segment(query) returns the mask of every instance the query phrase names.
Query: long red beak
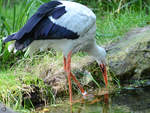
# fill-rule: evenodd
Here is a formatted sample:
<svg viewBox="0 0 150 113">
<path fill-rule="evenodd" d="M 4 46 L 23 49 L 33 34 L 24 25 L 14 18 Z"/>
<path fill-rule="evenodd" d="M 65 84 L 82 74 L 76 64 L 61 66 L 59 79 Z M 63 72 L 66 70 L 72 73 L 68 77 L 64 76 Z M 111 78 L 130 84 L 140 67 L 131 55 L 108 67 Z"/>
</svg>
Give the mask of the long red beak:
<svg viewBox="0 0 150 113">
<path fill-rule="evenodd" d="M 102 74 L 105 82 L 106 88 L 108 84 L 107 73 L 106 66 L 104 64 L 100 64 L 100 66 L 102 73 Z"/>
</svg>

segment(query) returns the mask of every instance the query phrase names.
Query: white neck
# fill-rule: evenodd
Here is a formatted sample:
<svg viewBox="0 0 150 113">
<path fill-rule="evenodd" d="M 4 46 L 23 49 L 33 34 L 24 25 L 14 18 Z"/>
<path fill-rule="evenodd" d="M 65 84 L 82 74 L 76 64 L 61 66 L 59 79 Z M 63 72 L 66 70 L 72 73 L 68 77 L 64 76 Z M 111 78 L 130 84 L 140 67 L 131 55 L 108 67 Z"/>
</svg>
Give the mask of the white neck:
<svg viewBox="0 0 150 113">
<path fill-rule="evenodd" d="M 87 51 L 90 56 L 93 56 L 98 63 L 99 64 L 103 64 L 101 63 L 106 64 L 106 53 L 105 49 L 96 44 L 96 42 L 93 42 L 90 46 L 90 47 Z"/>
</svg>

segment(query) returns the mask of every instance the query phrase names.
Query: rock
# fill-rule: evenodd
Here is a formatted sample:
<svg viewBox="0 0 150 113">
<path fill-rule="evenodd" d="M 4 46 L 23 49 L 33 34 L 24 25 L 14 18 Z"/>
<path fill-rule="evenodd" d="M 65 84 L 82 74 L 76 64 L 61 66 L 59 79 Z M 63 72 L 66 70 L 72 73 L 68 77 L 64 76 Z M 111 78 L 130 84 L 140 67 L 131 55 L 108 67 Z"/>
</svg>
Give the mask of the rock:
<svg viewBox="0 0 150 113">
<path fill-rule="evenodd" d="M 118 40 L 117 42 L 113 43 L 107 47 L 107 59 L 109 67 L 109 71 L 116 76 L 121 80 L 140 79 L 149 79 L 150 77 L 150 38 L 150 26 L 142 28 L 137 28 L 128 33 L 127 34 L 126 36 Z"/>
<path fill-rule="evenodd" d="M 16 112 L 11 109 L 6 107 L 4 104 L 0 103 L 0 113 L 18 113 Z"/>
</svg>

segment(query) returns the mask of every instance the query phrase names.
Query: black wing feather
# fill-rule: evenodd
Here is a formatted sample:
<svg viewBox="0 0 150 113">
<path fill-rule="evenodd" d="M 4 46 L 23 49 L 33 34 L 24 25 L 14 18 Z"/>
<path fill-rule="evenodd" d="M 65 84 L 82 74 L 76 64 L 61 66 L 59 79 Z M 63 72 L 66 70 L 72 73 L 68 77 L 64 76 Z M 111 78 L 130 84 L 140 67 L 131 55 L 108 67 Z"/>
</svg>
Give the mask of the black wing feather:
<svg viewBox="0 0 150 113">
<path fill-rule="evenodd" d="M 35 26 L 43 19 L 43 17 L 47 16 L 47 14 L 54 10 L 55 7 L 63 3 L 56 1 L 52 1 L 47 3 L 46 3 L 40 6 L 40 7 L 37 11 L 27 22 L 14 36 L 9 35 L 11 36 L 9 36 L 3 41 L 4 43 L 12 40 L 20 40 L 25 34 L 30 33 Z"/>
<path fill-rule="evenodd" d="M 58 19 L 60 17 L 64 14 L 66 13 L 65 6 L 61 6 L 63 7 L 58 7 L 53 10 L 50 15 L 53 15 L 51 16 L 55 19 Z"/>
<path fill-rule="evenodd" d="M 61 4 L 63 4 L 57 1 L 51 1 L 51 2 L 43 4 L 44 5 L 41 5 L 37 12 L 29 19 L 22 29 L 18 32 L 14 38 L 16 39 L 14 40 L 18 40 L 21 39 L 24 34 L 27 33 L 31 32 L 32 29 L 41 21 L 44 16 L 47 16 L 47 13 L 51 12 L 55 7 Z"/>
<path fill-rule="evenodd" d="M 15 38 L 16 33 L 14 33 L 8 36 L 7 37 L 7 38 L 3 40 L 3 44 L 4 43 L 11 41 L 13 38 L 14 36 Z"/>
<path fill-rule="evenodd" d="M 3 41 L 6 42 L 13 40 L 16 40 L 15 45 L 16 49 L 19 50 L 20 50 L 26 47 L 30 44 L 35 40 L 55 39 L 65 39 L 63 38 L 70 39 L 76 39 L 80 36 L 78 34 L 73 32 L 74 31 L 69 30 L 66 28 L 62 26 L 56 24 L 51 21 L 48 17 L 48 16 L 52 16 L 55 19 L 59 19 L 59 17 L 60 17 L 66 13 L 65 6 L 55 7 L 63 3 L 56 1 L 51 1 L 51 2 L 41 5 L 37 12 L 30 18 L 24 26 L 23 28 L 22 28 L 16 33 L 12 35 L 8 36 L 8 38 Z"/>
</svg>

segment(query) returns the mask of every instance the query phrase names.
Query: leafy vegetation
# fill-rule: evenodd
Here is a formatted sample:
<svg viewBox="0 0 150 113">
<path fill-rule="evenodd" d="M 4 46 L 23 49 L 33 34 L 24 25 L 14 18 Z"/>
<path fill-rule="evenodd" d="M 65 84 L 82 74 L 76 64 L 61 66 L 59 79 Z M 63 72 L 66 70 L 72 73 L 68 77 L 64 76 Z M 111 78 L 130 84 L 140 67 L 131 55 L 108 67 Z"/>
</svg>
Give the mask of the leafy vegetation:
<svg viewBox="0 0 150 113">
<path fill-rule="evenodd" d="M 51 52 L 47 52 L 44 57 L 39 55 L 35 56 L 35 58 L 24 58 L 24 52 L 18 52 L 15 54 L 9 53 L 7 48 L 12 43 L 3 44 L 2 39 L 8 35 L 19 30 L 26 22 L 42 3 L 48 2 L 50 0 L 22 0 L 24 1 L 16 0 L 0 0 L 0 100 L 15 109 L 22 109 L 24 112 L 28 112 L 26 110 L 24 111 L 22 105 L 23 99 L 22 97 L 25 90 L 25 86 L 31 86 L 31 84 L 37 86 L 42 90 L 45 89 L 49 90 L 49 92 L 43 92 L 49 94 L 50 96 L 49 102 L 53 102 L 55 100 L 53 95 L 50 90 L 50 88 L 47 88 L 41 79 L 37 77 L 39 69 L 36 69 L 37 65 L 45 65 L 46 60 L 42 60 L 43 62 L 40 60 L 48 57 L 49 59 L 52 55 L 54 57 L 53 59 L 59 58 L 60 54 L 53 55 Z M 97 31 L 96 36 L 98 44 L 106 44 L 111 41 L 116 39 L 116 37 L 120 37 L 133 28 L 138 27 L 142 27 L 150 24 L 150 4 L 149 0 L 76 0 L 76 1 L 86 5 L 92 9 L 96 13 L 97 17 Z M 26 65 L 30 65 L 29 68 L 33 67 L 31 68 L 34 70 L 26 71 L 25 69 Z M 25 91 L 27 92 L 31 89 L 30 89 Z M 24 104 L 25 107 L 28 104 Z"/>
</svg>

